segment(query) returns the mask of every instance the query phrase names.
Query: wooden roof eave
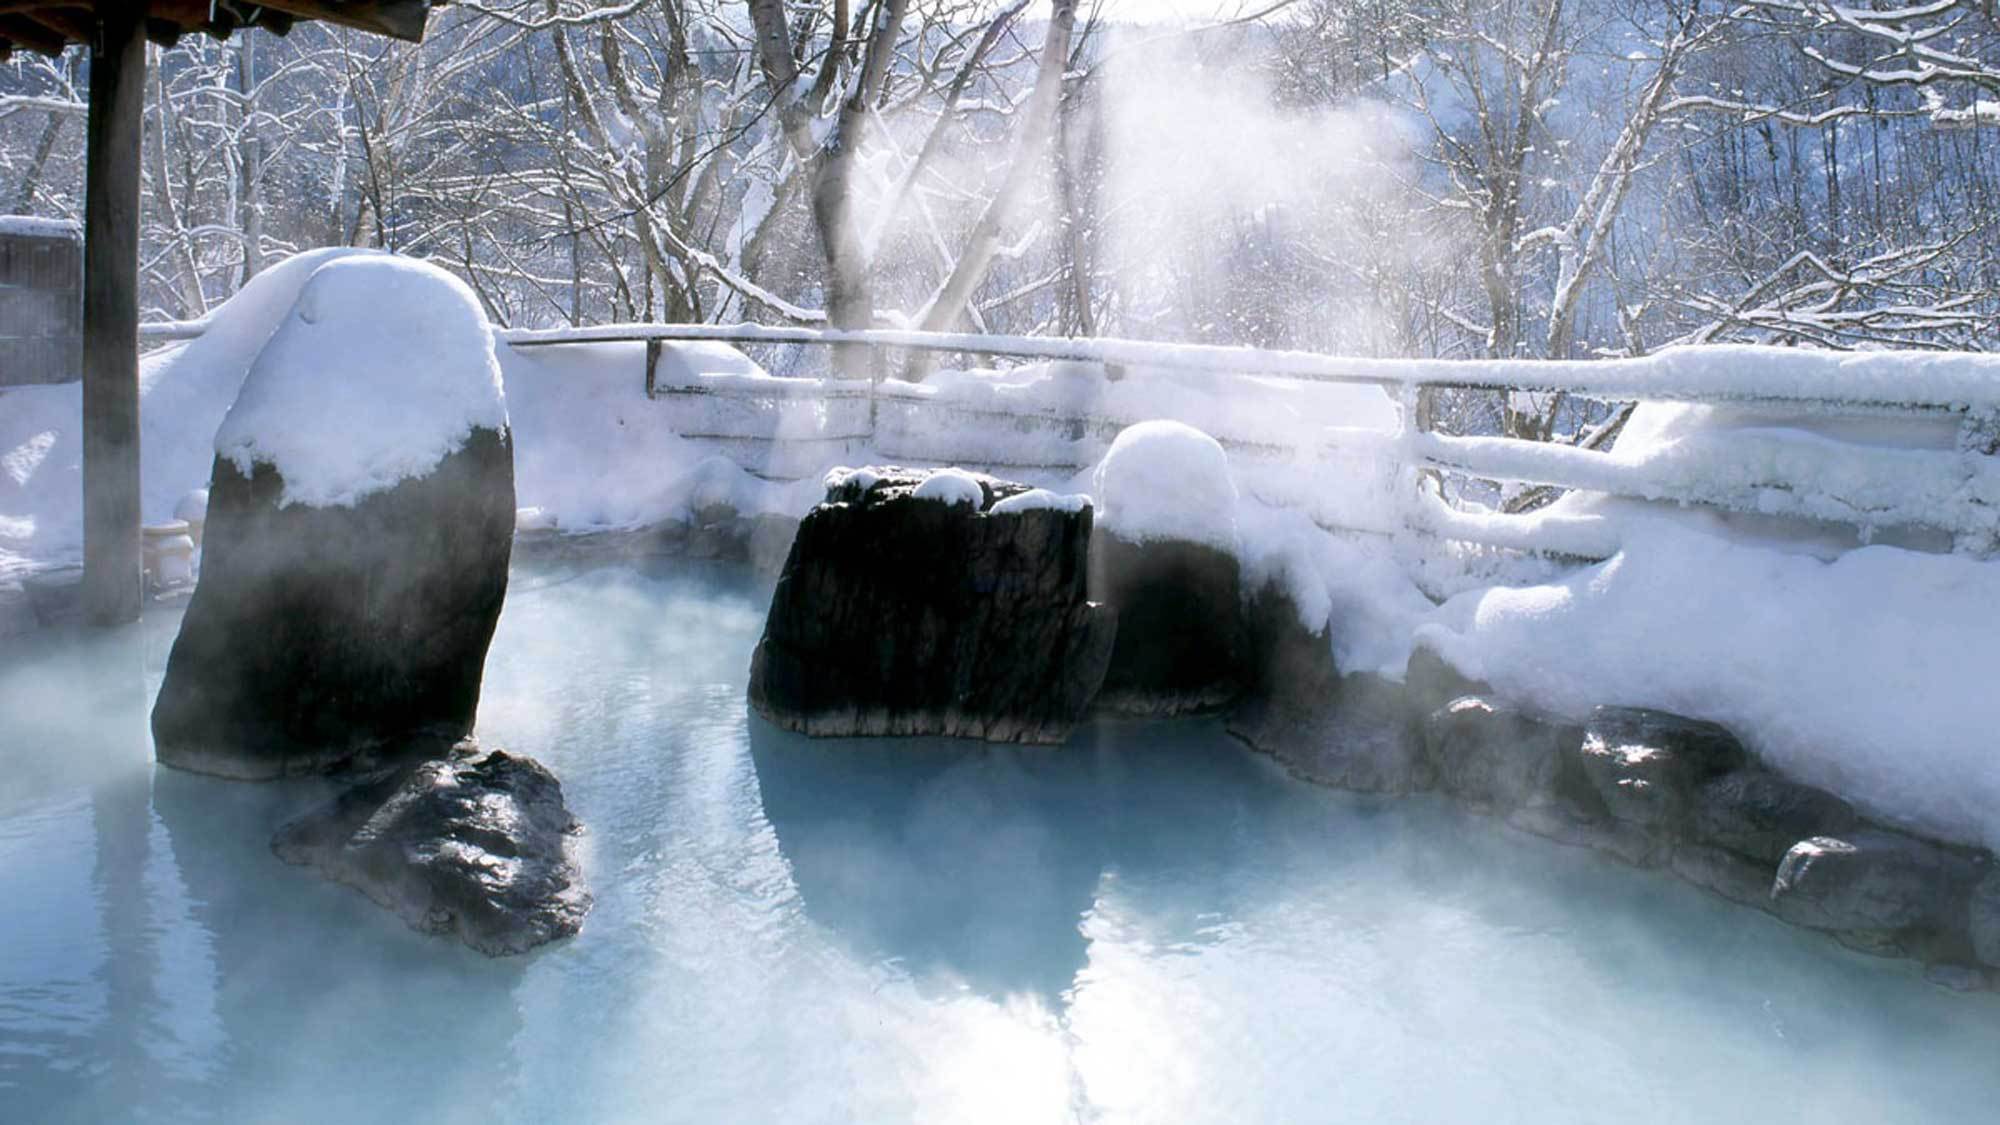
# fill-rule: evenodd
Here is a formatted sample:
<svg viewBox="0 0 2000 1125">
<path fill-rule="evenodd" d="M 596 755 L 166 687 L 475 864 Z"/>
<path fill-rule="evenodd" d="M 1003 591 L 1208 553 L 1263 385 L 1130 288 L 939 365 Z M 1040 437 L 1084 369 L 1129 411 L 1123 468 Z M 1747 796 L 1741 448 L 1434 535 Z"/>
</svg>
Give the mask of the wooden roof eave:
<svg viewBox="0 0 2000 1125">
<path fill-rule="evenodd" d="M 154 0 L 146 6 L 146 34 L 154 41 L 170 47 L 183 33 L 200 31 L 221 39 L 245 27 L 261 27 L 284 36 L 298 20 L 317 20 L 409 42 L 422 41 L 431 0 L 241 0 Z M 88 3 L 77 0 L 0 0 L 0 61 L 8 57 L 16 47 L 56 56 L 70 44 L 89 45 L 96 17 Z"/>
</svg>

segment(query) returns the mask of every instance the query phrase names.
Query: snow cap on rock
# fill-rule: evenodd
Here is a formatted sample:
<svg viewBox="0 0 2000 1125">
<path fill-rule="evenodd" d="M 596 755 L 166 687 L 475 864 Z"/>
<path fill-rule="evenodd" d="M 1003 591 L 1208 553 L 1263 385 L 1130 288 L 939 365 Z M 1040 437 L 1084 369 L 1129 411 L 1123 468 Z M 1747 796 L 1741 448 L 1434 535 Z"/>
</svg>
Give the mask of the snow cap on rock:
<svg viewBox="0 0 2000 1125">
<path fill-rule="evenodd" d="M 983 506 L 985 497 L 984 488 L 976 477 L 961 469 L 948 467 L 936 470 L 912 491 L 913 498 L 939 501 L 949 505 L 968 505 L 977 510 Z"/>
<path fill-rule="evenodd" d="M 1215 439 L 1190 425 L 1156 419 L 1128 427 L 1117 436 L 1094 474 L 1094 489 L 1101 526 L 1131 543 L 1168 539 L 1203 543 L 1233 552 L 1237 544 L 1236 512 L 1238 497 L 1225 452 Z"/>
<path fill-rule="evenodd" d="M 389 254 L 334 258 L 315 269 L 255 361 L 216 437 L 215 451 L 248 476 L 257 462 L 273 465 L 286 481 L 282 503 L 321 507 L 344 506 L 410 478 L 424 476 L 463 445 L 475 429 L 505 430 L 507 414 L 493 336 L 477 298 L 463 282 L 433 265 Z"/>
</svg>

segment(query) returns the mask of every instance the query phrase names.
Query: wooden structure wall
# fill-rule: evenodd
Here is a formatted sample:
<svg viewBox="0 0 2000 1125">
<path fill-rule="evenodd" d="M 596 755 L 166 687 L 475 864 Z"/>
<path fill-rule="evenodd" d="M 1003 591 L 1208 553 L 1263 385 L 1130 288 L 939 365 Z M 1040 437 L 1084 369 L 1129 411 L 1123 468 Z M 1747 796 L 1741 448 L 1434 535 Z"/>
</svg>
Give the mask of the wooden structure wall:
<svg viewBox="0 0 2000 1125">
<path fill-rule="evenodd" d="M 22 228 L 0 216 L 0 387 L 71 382 L 81 378 L 81 301 L 82 260 L 80 232 L 50 224 Z"/>
</svg>

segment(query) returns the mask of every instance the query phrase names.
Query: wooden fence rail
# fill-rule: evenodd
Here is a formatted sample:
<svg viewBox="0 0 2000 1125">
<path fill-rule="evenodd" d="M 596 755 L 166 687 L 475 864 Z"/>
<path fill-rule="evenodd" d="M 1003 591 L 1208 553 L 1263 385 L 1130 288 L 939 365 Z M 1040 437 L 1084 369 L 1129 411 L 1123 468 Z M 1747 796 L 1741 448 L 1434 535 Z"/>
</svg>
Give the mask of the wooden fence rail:
<svg viewBox="0 0 2000 1125">
<path fill-rule="evenodd" d="M 662 383 L 656 367 L 663 343 L 681 341 L 776 345 L 865 344 L 889 353 L 913 350 L 1016 359 L 1100 363 L 1135 381 L 1170 373 L 1184 383 L 1212 380 L 1225 397 L 1274 380 L 1376 387 L 1391 398 L 1399 422 L 1391 432 L 1343 426 L 1330 417 L 1295 441 L 1205 426 L 1234 457 L 1305 465 L 1331 458 L 1375 466 L 1396 520 L 1322 520 L 1332 530 L 1458 540 L 1511 550 L 1584 558 L 1604 558 L 1617 551 L 1621 533 L 1616 518 L 1540 513 L 1509 515 L 1448 505 L 1433 483 L 1440 474 L 1485 481 L 1509 482 L 1846 527 L 1865 540 L 1890 527 L 1926 530 L 1951 549 L 1990 556 L 2000 538 L 2000 358 L 1962 353 L 1830 353 L 1734 346 L 1678 349 L 1638 359 L 1583 361 L 1461 361 L 1372 359 L 1244 348 L 1106 339 L 1017 338 L 894 330 L 842 331 L 763 326 L 628 324 L 549 330 L 497 329 L 496 337 L 515 350 L 618 342 L 646 345 L 646 394 L 687 417 L 675 430 L 770 480 L 799 480 L 834 459 L 960 464 L 971 468 L 1052 476 L 1076 473 L 1096 462 L 1120 429 L 1144 419 L 991 398 L 964 402 L 925 386 L 886 381 L 726 376 Z M 1496 437 L 1464 437 L 1425 432 L 1416 425 L 1418 395 L 1427 388 L 1558 393 L 1610 402 L 1655 401 L 1708 404 L 1757 411 L 1760 424 L 1688 443 L 1685 455 L 1637 459 L 1585 448 Z M 1924 449 L 1844 440 L 1812 432 L 1832 419 L 1911 419 L 1957 437 Z M 157 341 L 199 335 L 197 323 L 160 326 L 142 334 Z M 940 419 L 976 420 L 977 449 L 967 446 L 967 427 L 935 424 Z M 957 435 L 954 449 L 925 440 L 939 433 Z"/>
</svg>

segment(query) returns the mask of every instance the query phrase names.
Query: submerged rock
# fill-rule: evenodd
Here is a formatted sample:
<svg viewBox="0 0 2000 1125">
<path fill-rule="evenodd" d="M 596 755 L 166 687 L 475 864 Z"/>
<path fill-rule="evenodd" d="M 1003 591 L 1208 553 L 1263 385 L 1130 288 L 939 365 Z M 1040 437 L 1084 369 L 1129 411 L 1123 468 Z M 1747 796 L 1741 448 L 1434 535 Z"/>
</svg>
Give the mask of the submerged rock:
<svg viewBox="0 0 2000 1125">
<path fill-rule="evenodd" d="M 1612 819 L 1652 832 L 1676 834 L 1689 819 L 1696 790 L 1706 781 L 1741 765 L 1746 759 L 1741 745 L 1724 727 L 1663 712 L 1636 708 L 1598 707 L 1585 723 L 1578 761 Z"/>
<path fill-rule="evenodd" d="M 357 888 L 423 933 L 455 933 L 469 946 L 491 956 L 514 954 L 577 932 L 593 903 L 571 854 L 571 841 L 582 829 L 565 805 L 560 782 L 537 761 L 466 743 L 442 757 L 392 771 L 337 798 L 332 803 L 283 827 L 272 842 L 274 852 L 288 863 L 315 867 L 329 879 Z"/>
<path fill-rule="evenodd" d="M 485 655 L 505 596 L 515 514 L 510 441 L 505 431 L 478 430 L 431 472 L 344 506 L 284 505 L 285 480 L 275 467 L 259 463 L 247 477 L 227 458 L 215 461 L 202 573 L 174 644 L 151 719 L 158 759 L 165 765 L 248 780 L 324 772 L 368 762 L 386 749 L 420 739 L 451 741 L 470 733 L 477 709 Z"/>
<path fill-rule="evenodd" d="M 1093 510 L 1082 499 L 1030 494 L 1026 486 L 947 469 L 932 473 L 884 467 L 831 476 L 827 499 L 801 522 L 786 560 L 752 664 L 748 697 L 755 710 L 784 729 L 822 736 L 942 734 L 1002 741 L 1061 742 L 1085 712 L 1104 678 L 1116 628 L 1115 614 L 1087 598 L 1087 560 Z"/>
<path fill-rule="evenodd" d="M 1887 935 L 1909 930 L 1946 934 L 1963 925 L 1960 919 L 1968 893 L 1980 872 L 1974 860 L 1937 844 L 1886 829 L 1864 828 L 1837 835 L 1816 836 L 1799 842 L 1788 851 L 1777 870 L 1772 892 L 1774 908 L 1785 919 L 1815 928 Z"/>
</svg>

